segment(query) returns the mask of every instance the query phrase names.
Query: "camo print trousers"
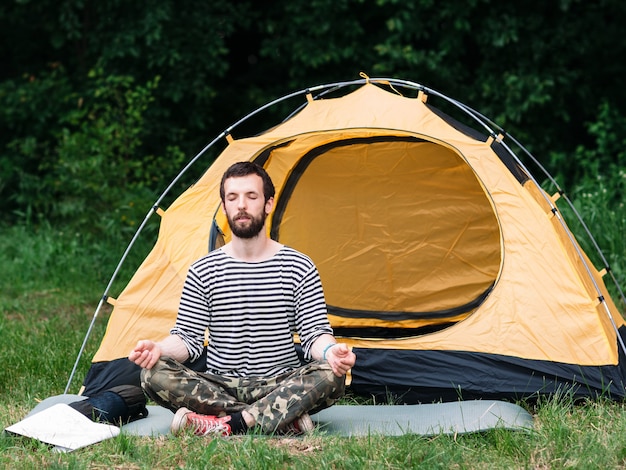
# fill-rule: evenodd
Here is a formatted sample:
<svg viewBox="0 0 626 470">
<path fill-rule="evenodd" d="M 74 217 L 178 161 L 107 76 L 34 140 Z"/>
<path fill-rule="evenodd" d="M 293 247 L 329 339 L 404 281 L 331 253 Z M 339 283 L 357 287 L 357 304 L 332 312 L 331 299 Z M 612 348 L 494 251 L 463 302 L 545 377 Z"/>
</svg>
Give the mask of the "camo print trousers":
<svg viewBox="0 0 626 470">
<path fill-rule="evenodd" d="M 268 434 L 275 433 L 307 411 L 312 414 L 333 404 L 345 393 L 345 377 L 336 377 L 327 363 L 315 361 L 289 372 L 269 378 L 252 377 L 246 378 L 227 377 L 206 373 L 197 372 L 168 357 L 163 357 L 150 369 L 141 369 L 141 385 L 148 396 L 158 404 L 175 412 L 178 408 L 185 407 L 197 413 L 222 416 L 245 410 L 252 415 L 263 432 Z"/>
</svg>

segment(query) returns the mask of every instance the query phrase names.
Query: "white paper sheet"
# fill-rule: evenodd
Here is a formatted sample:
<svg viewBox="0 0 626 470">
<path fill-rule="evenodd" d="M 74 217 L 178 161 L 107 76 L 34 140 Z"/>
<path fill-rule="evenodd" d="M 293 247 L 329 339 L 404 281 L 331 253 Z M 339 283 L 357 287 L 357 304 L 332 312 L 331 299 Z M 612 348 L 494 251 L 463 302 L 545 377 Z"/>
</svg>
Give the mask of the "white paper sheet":
<svg viewBox="0 0 626 470">
<path fill-rule="evenodd" d="M 116 436 L 121 432 L 117 426 L 94 422 L 67 404 L 57 404 L 28 417 L 17 423 L 4 429 L 9 432 L 36 439 L 42 442 L 53 445 L 59 452 L 68 452 Z"/>
</svg>

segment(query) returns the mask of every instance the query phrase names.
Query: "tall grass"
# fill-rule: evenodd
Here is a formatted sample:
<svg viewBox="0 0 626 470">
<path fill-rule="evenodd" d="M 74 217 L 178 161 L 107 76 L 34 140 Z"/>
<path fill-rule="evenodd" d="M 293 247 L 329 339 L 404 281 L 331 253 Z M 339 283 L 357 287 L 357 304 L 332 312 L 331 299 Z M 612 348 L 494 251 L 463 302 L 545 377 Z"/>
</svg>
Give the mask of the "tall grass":
<svg viewBox="0 0 626 470">
<path fill-rule="evenodd" d="M 0 367 L 0 395 L 9 394 L 33 399 L 63 392 L 71 369 L 98 302 L 114 270 L 124 246 L 115 248 L 111 240 L 87 238 L 75 233 L 66 233 L 45 225 L 37 229 L 27 226 L 8 227 L 0 232 L 0 262 L 3 267 L 0 271 L 0 335 L 2 342 L 0 353 L 0 364 L 11 364 L 13 367 Z M 109 312 L 105 308 L 95 324 L 96 331 L 92 335 L 78 377 L 83 376 L 102 336 Z M 146 246 L 138 248 L 134 258 L 129 260 L 128 266 L 136 266 L 147 250 Z M 132 268 L 119 275 L 120 282 L 126 282 L 132 274 Z"/>
<path fill-rule="evenodd" d="M 271 439 L 253 435 L 214 440 L 190 436 L 149 438 L 123 435 L 68 454 L 58 454 L 36 441 L 4 434 L 0 436 L 0 468 L 86 469 L 91 468 L 146 469 L 188 468 L 232 468 L 255 469 L 293 468 L 308 469 L 334 468 L 357 469 L 453 468 L 464 469 L 523 468 L 626 468 L 626 411 L 624 404 L 601 399 L 577 404 L 565 393 L 554 398 L 541 400 L 537 404 L 521 403 L 535 417 L 535 428 L 529 431 L 494 430 L 480 434 L 388 437 L 374 436 L 347 438 L 317 434 L 299 439 Z M 74 234 L 62 233 L 49 227 L 36 231 L 27 227 L 13 227 L 0 231 L 0 339 L 0 424 L 4 428 L 20 420 L 42 399 L 62 393 L 93 312 L 123 247 L 106 240 L 88 240 Z M 106 311 L 99 318 L 77 373 L 78 381 L 84 376 L 104 330 L 108 315 Z"/>
</svg>

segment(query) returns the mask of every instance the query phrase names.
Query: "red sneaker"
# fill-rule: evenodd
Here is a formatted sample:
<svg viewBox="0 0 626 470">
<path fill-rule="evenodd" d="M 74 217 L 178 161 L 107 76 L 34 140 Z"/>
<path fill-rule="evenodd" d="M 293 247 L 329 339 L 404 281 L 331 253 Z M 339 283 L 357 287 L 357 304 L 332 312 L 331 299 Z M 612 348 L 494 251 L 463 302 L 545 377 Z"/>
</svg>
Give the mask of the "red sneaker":
<svg viewBox="0 0 626 470">
<path fill-rule="evenodd" d="M 188 409 L 183 407 L 177 410 L 174 416 L 171 426 L 171 430 L 174 434 L 178 434 L 188 428 L 196 435 L 202 436 L 213 435 L 227 436 L 232 434 L 231 428 L 228 423 L 231 418 L 230 416 L 220 417 L 209 415 L 203 415 L 192 412 Z"/>
</svg>

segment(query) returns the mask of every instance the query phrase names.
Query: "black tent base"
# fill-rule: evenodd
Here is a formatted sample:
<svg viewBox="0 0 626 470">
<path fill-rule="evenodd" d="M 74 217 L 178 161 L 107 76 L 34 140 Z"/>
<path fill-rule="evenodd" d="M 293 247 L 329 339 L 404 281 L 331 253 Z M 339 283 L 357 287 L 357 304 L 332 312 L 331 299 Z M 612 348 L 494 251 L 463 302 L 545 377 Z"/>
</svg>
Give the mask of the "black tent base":
<svg viewBox="0 0 626 470">
<path fill-rule="evenodd" d="M 538 361 L 509 356 L 453 351 L 371 349 L 354 348 L 358 361 L 353 369 L 350 389 L 359 396 L 372 397 L 376 403 L 409 404 L 445 402 L 482 399 L 516 401 L 533 401 L 541 397 L 557 395 L 568 396 L 575 401 L 583 398 L 622 400 L 626 395 L 624 387 L 626 372 L 623 364 L 600 366 L 585 366 L 545 361 Z"/>
</svg>

